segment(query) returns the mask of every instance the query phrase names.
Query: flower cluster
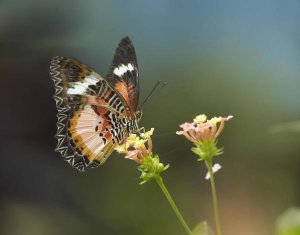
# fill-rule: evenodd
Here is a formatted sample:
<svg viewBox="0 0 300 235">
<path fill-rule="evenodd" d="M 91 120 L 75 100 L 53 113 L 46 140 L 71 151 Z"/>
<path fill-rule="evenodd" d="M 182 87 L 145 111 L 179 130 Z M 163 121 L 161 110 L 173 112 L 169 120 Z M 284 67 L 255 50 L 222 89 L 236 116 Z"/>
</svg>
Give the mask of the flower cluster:
<svg viewBox="0 0 300 235">
<path fill-rule="evenodd" d="M 154 128 L 151 128 L 150 131 L 144 133 L 140 133 L 140 137 L 135 134 L 130 134 L 125 143 L 114 148 L 119 153 L 125 154 L 125 158 L 128 159 L 134 160 L 136 163 L 140 164 L 142 163 L 145 156 L 149 155 L 152 151 L 152 141 L 151 137 L 153 134 Z"/>
<path fill-rule="evenodd" d="M 176 134 L 185 136 L 188 140 L 195 144 L 196 147 L 192 147 L 192 151 L 199 156 L 199 160 L 207 160 L 211 161 L 213 157 L 219 155 L 223 153 L 223 148 L 219 148 L 216 146 L 217 142 L 217 138 L 221 133 L 224 127 L 225 121 L 230 120 L 234 116 L 220 117 L 215 117 L 208 120 L 206 115 L 201 114 L 194 119 L 192 123 L 185 123 L 179 126 L 183 129 L 181 131 L 177 131 Z"/>
<path fill-rule="evenodd" d="M 208 121 L 206 115 L 202 114 L 200 115 L 199 115 L 195 118 L 194 119 L 192 123 L 187 123 L 187 122 L 179 126 L 184 130 L 180 131 L 177 131 L 176 134 L 185 136 L 188 140 L 194 143 L 215 139 L 219 136 L 222 131 L 224 127 L 224 123 L 232 118 L 233 118 L 233 116 L 221 117 L 214 117 Z"/>
<path fill-rule="evenodd" d="M 142 173 L 140 178 L 142 179 L 141 185 L 142 184 L 148 181 L 153 178 L 159 177 L 160 173 L 166 170 L 170 165 L 164 165 L 161 163 L 158 155 L 153 155 L 152 150 L 152 141 L 151 137 L 153 134 L 154 129 L 151 127 L 150 131 L 142 133 L 136 134 L 130 134 L 125 143 L 122 145 L 115 147 L 115 150 L 120 153 L 125 154 L 125 158 L 132 160 L 139 164 L 138 168 Z"/>
</svg>

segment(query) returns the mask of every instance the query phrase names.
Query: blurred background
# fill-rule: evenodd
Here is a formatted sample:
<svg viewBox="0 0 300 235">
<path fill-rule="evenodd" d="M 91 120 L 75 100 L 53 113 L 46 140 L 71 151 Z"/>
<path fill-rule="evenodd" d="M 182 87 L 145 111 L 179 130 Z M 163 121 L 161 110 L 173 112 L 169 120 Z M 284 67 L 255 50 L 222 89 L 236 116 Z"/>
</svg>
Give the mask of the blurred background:
<svg viewBox="0 0 300 235">
<path fill-rule="evenodd" d="M 234 115 L 234 119 L 228 122 L 218 144 L 225 147 L 225 153 L 215 160 L 224 167 L 216 176 L 224 235 L 275 235 L 275 220 L 287 207 L 300 205 L 300 157 L 299 133 L 293 130 L 274 133 L 270 131 L 275 124 L 300 120 L 300 2 L 291 0 L 285 1 L 185 1 L 181 0 L 127 1 L 71 1 L 1 0 L 0 6 L 0 97 L 1 102 L 0 121 L 0 233 L 5 235 L 66 234 L 128 234 L 137 235 L 184 234 L 183 230 L 157 185 L 152 181 L 140 187 L 135 163 L 124 159 L 121 155 L 113 154 L 105 165 L 82 174 L 72 168 L 55 152 L 56 110 L 53 99 L 54 87 L 49 75 L 49 60 L 56 55 L 74 57 L 95 69 L 100 75 L 105 76 L 112 60 L 115 48 L 122 37 L 129 36 L 134 44 L 139 64 L 142 101 L 158 80 L 167 81 L 167 86 L 157 94 L 144 106 L 141 126 L 148 128 L 155 127 L 154 152 L 159 153 L 162 162 L 171 164 L 170 169 L 163 174 L 165 182 L 191 228 L 205 218 L 214 228 L 209 182 L 204 179 L 206 172 L 205 167 L 189 149 L 193 146 L 182 137 L 174 135 L 182 122 L 191 121 L 196 115 L 204 113 L 209 116 Z"/>
</svg>

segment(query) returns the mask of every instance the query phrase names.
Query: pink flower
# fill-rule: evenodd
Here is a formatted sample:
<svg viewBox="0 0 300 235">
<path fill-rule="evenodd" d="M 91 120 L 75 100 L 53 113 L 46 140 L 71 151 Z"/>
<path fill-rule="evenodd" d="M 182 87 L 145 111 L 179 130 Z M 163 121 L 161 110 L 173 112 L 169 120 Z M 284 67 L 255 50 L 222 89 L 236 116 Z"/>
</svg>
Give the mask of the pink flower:
<svg viewBox="0 0 300 235">
<path fill-rule="evenodd" d="M 202 114 L 203 115 L 198 115 L 193 121 L 192 123 L 187 123 L 187 122 L 180 125 L 182 129 L 181 131 L 177 131 L 176 134 L 185 136 L 188 140 L 194 143 L 198 142 L 202 142 L 206 140 L 212 140 L 217 138 L 223 130 L 225 121 L 227 121 L 234 117 L 233 116 L 221 117 L 215 117 L 209 120 L 208 121 L 206 116 Z"/>
<path fill-rule="evenodd" d="M 142 158 L 142 151 L 138 149 L 134 149 L 136 150 L 128 151 L 126 156 L 124 157 L 127 159 L 133 160 L 139 164 L 141 164 Z"/>
</svg>

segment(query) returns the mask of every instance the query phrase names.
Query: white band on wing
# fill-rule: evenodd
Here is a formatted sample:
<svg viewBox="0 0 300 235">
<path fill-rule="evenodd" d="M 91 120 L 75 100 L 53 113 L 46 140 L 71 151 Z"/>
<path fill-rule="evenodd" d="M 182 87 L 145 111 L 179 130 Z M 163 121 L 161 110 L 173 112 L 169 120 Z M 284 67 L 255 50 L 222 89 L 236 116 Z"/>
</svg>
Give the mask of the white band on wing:
<svg viewBox="0 0 300 235">
<path fill-rule="evenodd" d="M 70 95 L 81 95 L 85 94 L 87 89 L 88 89 L 88 86 L 92 85 L 96 85 L 97 82 L 99 82 L 99 77 L 98 79 L 94 72 L 89 75 L 90 76 L 85 77 L 83 81 L 81 83 L 81 81 L 70 83 L 70 85 L 71 87 L 67 89 L 67 94 Z"/>
<path fill-rule="evenodd" d="M 122 64 L 118 67 L 114 69 L 113 73 L 118 76 L 120 77 L 121 76 L 128 71 L 130 71 L 130 72 L 134 70 L 134 66 L 132 64 L 128 63 L 127 65 Z"/>
</svg>

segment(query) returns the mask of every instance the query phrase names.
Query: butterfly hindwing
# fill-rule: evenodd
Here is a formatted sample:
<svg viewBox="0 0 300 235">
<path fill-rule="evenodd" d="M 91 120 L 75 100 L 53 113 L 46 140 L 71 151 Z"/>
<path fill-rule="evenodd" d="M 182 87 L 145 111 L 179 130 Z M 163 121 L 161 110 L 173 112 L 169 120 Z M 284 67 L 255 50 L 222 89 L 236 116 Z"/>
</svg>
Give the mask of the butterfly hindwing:
<svg viewBox="0 0 300 235">
<path fill-rule="evenodd" d="M 115 52 L 115 55 L 107 77 L 108 82 L 113 85 L 116 90 L 121 94 L 130 108 L 132 112 L 136 112 L 139 96 L 139 91 L 138 68 L 136 56 L 134 48 L 131 41 L 128 37 L 124 37 L 120 42 Z"/>
<path fill-rule="evenodd" d="M 71 144 L 76 150 L 80 154 L 88 159 L 88 167 L 90 167 L 89 164 L 92 163 L 95 165 L 104 163 L 104 162 L 110 154 L 117 143 L 122 141 L 123 127 L 119 122 L 114 122 L 117 118 L 116 116 L 117 114 L 106 109 L 91 104 L 87 104 L 79 107 L 70 118 L 68 133 L 72 142 Z"/>
<path fill-rule="evenodd" d="M 95 167 L 104 162 L 113 150 L 116 144 L 121 142 L 125 139 L 126 123 L 126 113 L 130 111 L 124 100 L 103 78 L 88 67 L 75 60 L 63 57 L 54 57 L 51 62 L 50 73 L 55 85 L 55 93 L 54 97 L 58 111 L 57 118 L 58 117 L 56 138 L 58 139 L 58 144 L 56 150 L 73 166 L 82 171 L 89 167 Z"/>
</svg>

